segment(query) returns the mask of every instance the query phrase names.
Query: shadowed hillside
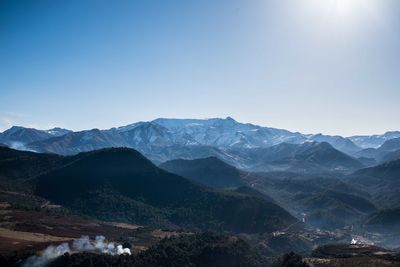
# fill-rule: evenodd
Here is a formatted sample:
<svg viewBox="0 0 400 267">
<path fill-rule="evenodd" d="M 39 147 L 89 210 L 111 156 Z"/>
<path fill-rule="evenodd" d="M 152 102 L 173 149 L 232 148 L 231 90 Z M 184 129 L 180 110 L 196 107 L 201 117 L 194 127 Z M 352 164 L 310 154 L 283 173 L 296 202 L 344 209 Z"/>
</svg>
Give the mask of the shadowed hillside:
<svg viewBox="0 0 400 267">
<path fill-rule="evenodd" d="M 38 177 L 35 192 L 39 195 L 55 202 L 80 211 L 86 214 L 109 220 L 123 220 L 131 222 L 193 227 L 206 229 L 210 228 L 241 232 L 262 232 L 276 230 L 295 221 L 288 213 L 275 204 L 266 202 L 258 198 L 232 193 L 219 193 L 193 183 L 188 180 L 160 169 L 135 150 L 129 149 L 106 149 L 77 155 L 80 158 L 65 166 Z"/>
<path fill-rule="evenodd" d="M 373 167 L 360 170 L 348 177 L 347 181 L 354 186 L 366 191 L 369 192 L 372 197 L 372 200 L 381 208 L 387 209 L 400 207 L 400 195 L 398 191 L 400 184 L 400 160 L 395 160 Z"/>
<path fill-rule="evenodd" d="M 177 174 L 213 188 L 228 188 L 237 187 L 244 184 L 241 180 L 241 173 L 235 168 L 229 165 L 215 157 L 210 157 L 208 158 L 192 160 L 176 160 L 168 161 L 160 165 L 161 168 L 173 173 Z"/>
</svg>

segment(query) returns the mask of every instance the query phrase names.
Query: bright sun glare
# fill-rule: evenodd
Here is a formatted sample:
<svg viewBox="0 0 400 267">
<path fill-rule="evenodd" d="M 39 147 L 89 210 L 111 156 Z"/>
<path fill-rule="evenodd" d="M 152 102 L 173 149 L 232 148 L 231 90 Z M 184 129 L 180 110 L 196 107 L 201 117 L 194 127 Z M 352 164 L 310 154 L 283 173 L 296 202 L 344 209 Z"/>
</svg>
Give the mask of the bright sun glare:
<svg viewBox="0 0 400 267">
<path fill-rule="evenodd" d="M 363 0 L 335 0 L 329 1 L 329 0 L 326 2 L 331 2 L 331 7 L 336 14 L 340 16 L 346 17 L 351 16 L 356 16 L 359 10 L 363 8 L 373 1 Z"/>
<path fill-rule="evenodd" d="M 320 17 L 324 19 L 327 19 L 338 26 L 342 25 L 347 27 L 359 23 L 363 23 L 367 20 L 371 20 L 371 16 L 375 16 L 381 12 L 382 6 L 379 0 L 305 0 L 298 2 L 304 4 L 305 11 L 310 14 Z"/>
</svg>

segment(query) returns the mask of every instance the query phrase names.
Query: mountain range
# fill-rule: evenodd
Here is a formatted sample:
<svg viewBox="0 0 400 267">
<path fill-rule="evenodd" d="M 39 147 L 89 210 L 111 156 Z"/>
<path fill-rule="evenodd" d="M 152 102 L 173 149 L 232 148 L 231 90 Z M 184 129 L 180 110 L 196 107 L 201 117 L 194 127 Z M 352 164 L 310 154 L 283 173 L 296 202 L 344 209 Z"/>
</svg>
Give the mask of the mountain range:
<svg viewBox="0 0 400 267">
<path fill-rule="evenodd" d="M 103 148 L 116 147 L 126 147 L 135 149 L 157 164 L 170 160 L 181 159 L 189 160 L 210 157 L 216 157 L 235 167 L 251 171 L 293 171 L 310 170 L 314 172 L 339 171 L 350 172 L 360 168 L 375 165 L 386 160 L 395 159 L 400 153 L 400 146 L 394 139 L 400 137 L 400 132 L 388 132 L 382 135 L 345 137 L 319 134 L 305 134 L 279 129 L 238 122 L 230 117 L 223 119 L 219 118 L 207 119 L 166 119 L 162 118 L 147 122 L 139 122 L 124 126 L 105 130 L 94 129 L 76 132 L 60 128 L 41 130 L 14 126 L 0 134 L 0 142 L 16 149 L 65 155 L 71 155 Z M 338 163 L 329 166 L 321 160 L 328 154 Z M 312 146 L 316 154 L 305 152 Z M 274 155 L 273 160 L 267 155 Z"/>
</svg>

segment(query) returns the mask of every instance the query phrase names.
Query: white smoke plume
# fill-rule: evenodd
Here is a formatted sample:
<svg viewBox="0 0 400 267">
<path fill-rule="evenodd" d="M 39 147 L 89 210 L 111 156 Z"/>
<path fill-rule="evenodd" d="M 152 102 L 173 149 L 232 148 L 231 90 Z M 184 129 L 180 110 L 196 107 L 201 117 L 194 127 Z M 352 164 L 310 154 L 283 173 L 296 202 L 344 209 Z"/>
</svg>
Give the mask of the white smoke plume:
<svg viewBox="0 0 400 267">
<path fill-rule="evenodd" d="M 82 236 L 78 239 L 74 240 L 72 246 L 73 250 L 78 251 L 89 251 L 94 250 L 94 246 L 90 241 L 89 236 Z"/>
<path fill-rule="evenodd" d="M 61 256 L 66 253 L 70 253 L 70 249 L 68 243 L 62 243 L 61 245 L 54 247 L 56 246 L 50 246 L 45 249 L 42 253 L 41 255 L 35 255 L 28 258 L 23 265 L 25 267 L 41 267 L 45 266 L 51 261 L 60 256 Z"/>
<path fill-rule="evenodd" d="M 108 254 L 113 255 L 123 255 L 121 254 L 131 255 L 131 252 L 129 248 L 125 248 L 121 245 L 116 245 L 112 242 L 106 242 L 105 237 L 100 235 L 96 236 L 94 241 L 90 240 L 89 236 L 82 236 L 78 239 L 74 240 L 72 244 L 72 250 L 68 243 L 63 243 L 58 246 L 50 246 L 45 249 L 40 255 L 35 255 L 30 257 L 24 262 L 23 267 L 44 267 L 50 262 L 58 257 L 63 255 L 66 253 L 74 253 L 87 251 L 91 252 Z"/>
<path fill-rule="evenodd" d="M 16 141 L 13 141 L 8 144 L 9 147 L 16 150 L 25 151 L 33 152 L 37 153 L 37 151 L 26 146 L 24 143 Z"/>
</svg>

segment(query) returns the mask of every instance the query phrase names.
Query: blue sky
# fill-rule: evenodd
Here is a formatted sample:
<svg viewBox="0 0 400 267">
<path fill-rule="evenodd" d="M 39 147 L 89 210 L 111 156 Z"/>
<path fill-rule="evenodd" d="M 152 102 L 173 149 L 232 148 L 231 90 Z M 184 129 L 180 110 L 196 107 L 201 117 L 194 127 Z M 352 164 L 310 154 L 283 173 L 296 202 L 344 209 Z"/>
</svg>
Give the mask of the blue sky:
<svg viewBox="0 0 400 267">
<path fill-rule="evenodd" d="M 44 1 L 14 1 L 2 0 L 0 4 L 0 131 L 14 125 L 42 128 L 60 126 L 76 130 L 94 128 L 107 128 L 160 117 L 201 118 L 232 116 L 239 121 L 309 133 L 319 132 L 344 135 L 382 133 L 388 130 L 400 130 L 400 0 L 278 0 L 164 1 L 160 0 L 126 1 Z"/>
</svg>

